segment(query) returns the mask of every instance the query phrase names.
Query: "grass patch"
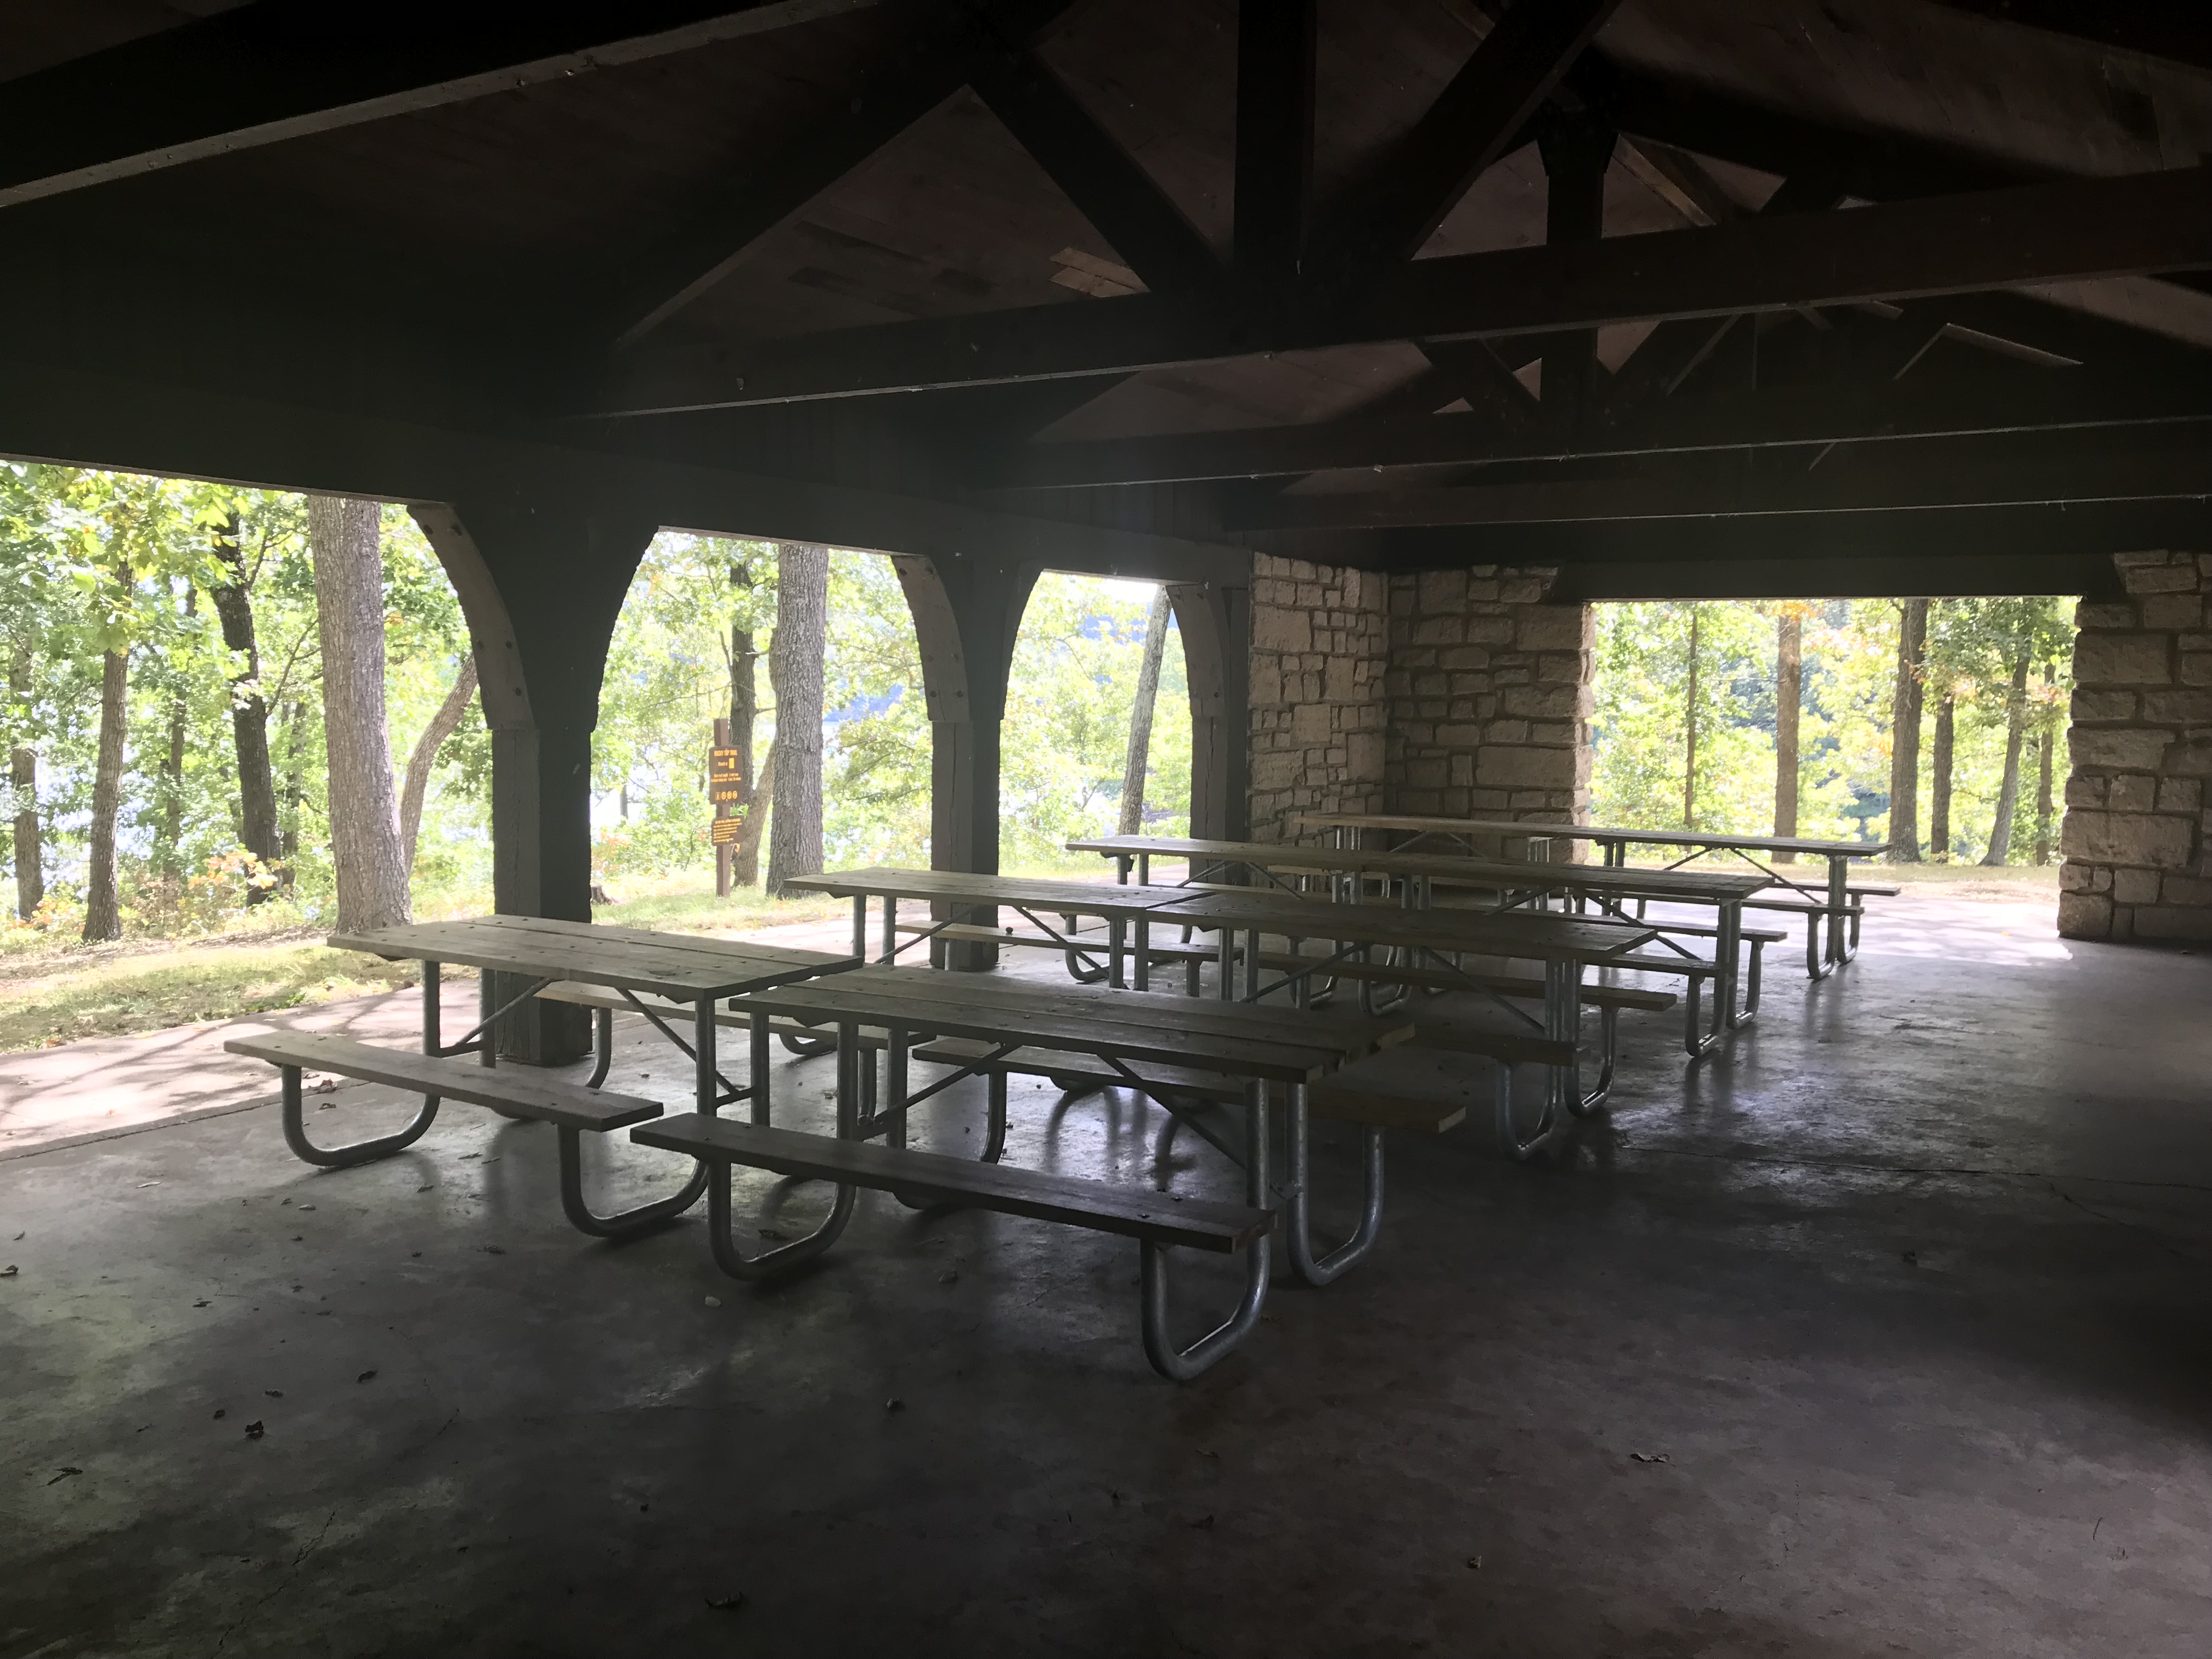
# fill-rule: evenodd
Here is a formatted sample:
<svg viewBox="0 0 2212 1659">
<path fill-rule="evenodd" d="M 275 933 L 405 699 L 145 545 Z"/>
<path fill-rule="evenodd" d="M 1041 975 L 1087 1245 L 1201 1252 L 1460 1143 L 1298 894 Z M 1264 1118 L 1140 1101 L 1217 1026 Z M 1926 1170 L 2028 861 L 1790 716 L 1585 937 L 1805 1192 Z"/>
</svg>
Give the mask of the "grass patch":
<svg viewBox="0 0 2212 1659">
<path fill-rule="evenodd" d="M 304 942 L 287 945 L 199 946 L 106 962 L 12 981 L 0 1014 L 0 1053 L 33 1050 L 83 1038 L 126 1035 L 390 991 L 419 982 L 416 963 L 391 963 Z"/>
</svg>

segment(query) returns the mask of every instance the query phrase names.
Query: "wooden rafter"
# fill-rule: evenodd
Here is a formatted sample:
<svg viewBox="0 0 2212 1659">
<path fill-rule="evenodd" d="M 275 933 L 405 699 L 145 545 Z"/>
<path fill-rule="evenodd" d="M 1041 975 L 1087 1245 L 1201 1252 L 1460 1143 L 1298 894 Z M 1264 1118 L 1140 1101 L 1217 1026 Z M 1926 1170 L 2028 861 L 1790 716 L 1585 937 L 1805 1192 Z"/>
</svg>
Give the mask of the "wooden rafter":
<svg viewBox="0 0 2212 1659">
<path fill-rule="evenodd" d="M 572 3 L 521 8 L 481 0 L 334 9 L 307 0 L 264 0 L 22 76 L 0 87 L 0 208 L 224 154 L 470 100 L 864 9 L 876 0 L 640 0 L 617 6 Z"/>
<path fill-rule="evenodd" d="M 2039 445 L 2034 455 L 1964 460 L 1916 446 L 1891 448 L 1871 465 L 1827 465 L 1808 471 L 1711 465 L 1707 457 L 1642 476 L 1521 482 L 1448 489 L 1276 496 L 1246 502 L 1227 527 L 1242 530 L 1363 528 L 1727 518 L 2212 496 L 2212 458 L 2200 443 L 2057 458 Z"/>
<path fill-rule="evenodd" d="M 1154 292 L 1212 296 L 1222 289 L 1224 272 L 1209 244 L 1164 191 L 1032 52 L 1000 50 L 981 57 L 970 77 L 975 91 L 1147 287 Z"/>
<path fill-rule="evenodd" d="M 1002 489 L 1097 487 L 1425 465 L 1514 463 L 1988 435 L 2212 421 L 2212 376 L 2105 374 L 2063 369 L 2001 388 L 1947 383 L 1794 386 L 1675 400 L 1662 410 L 1638 411 L 1587 425 L 1567 442 L 1549 433 L 1503 437 L 1493 422 L 1457 415 L 1350 420 L 1327 424 L 1035 445 L 1000 456 L 981 483 Z"/>
<path fill-rule="evenodd" d="M 1620 3 L 1620 0 L 1516 0 L 1407 137 L 1321 216 L 1327 231 L 1317 241 L 1334 252 L 1325 280 L 1347 287 L 1371 280 L 1417 253 L 1482 172 L 1503 155 Z"/>
<path fill-rule="evenodd" d="M 702 364 L 693 354 L 641 365 L 577 411 L 619 415 L 753 404 L 1125 371 L 1285 350 L 1384 341 L 1504 337 L 1654 319 L 1721 315 L 2212 266 L 2212 169 L 2195 168 L 2099 179 L 2082 179 L 1570 245 L 1416 260 L 1362 302 L 1276 321 L 1222 320 L 1176 296 L 1146 295 L 859 329 L 764 343 L 741 361 Z"/>
<path fill-rule="evenodd" d="M 767 235 L 957 92 L 988 58 L 1006 58 L 1063 14 L 1073 0 L 1012 0 L 979 18 L 963 5 L 935 1 L 910 8 L 884 52 L 854 68 L 848 78 L 827 87 L 823 115 L 764 150 L 748 155 L 741 169 L 710 183 L 636 258 L 623 291 L 603 301 L 580 329 L 584 337 L 631 346 L 721 282 Z"/>
</svg>

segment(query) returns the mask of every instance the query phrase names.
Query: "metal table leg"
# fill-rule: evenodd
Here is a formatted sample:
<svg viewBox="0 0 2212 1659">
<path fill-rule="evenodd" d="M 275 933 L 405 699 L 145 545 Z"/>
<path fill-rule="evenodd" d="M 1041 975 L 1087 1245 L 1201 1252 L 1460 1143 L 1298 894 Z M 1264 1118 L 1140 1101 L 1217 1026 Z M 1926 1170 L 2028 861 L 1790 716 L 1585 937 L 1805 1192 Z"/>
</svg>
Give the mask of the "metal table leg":
<svg viewBox="0 0 2212 1659">
<path fill-rule="evenodd" d="M 748 1258 L 739 1252 L 731 1233 L 732 1165 L 724 1158 L 714 1161 L 708 1187 L 710 1249 L 718 1267 L 733 1278 L 755 1281 L 777 1276 L 824 1253 L 842 1234 L 854 1211 L 857 1187 L 838 1182 L 830 1213 L 812 1234 Z M 857 1126 L 859 1109 L 858 1061 L 861 1054 L 856 1023 L 841 1022 L 837 1028 L 836 1134 L 850 1139 Z M 712 1056 L 712 1005 L 706 1003 L 697 1040 L 700 1110 L 711 1116 L 716 1090 Z M 754 1121 L 766 1121 L 766 1022 L 756 1014 L 753 1025 L 756 1073 L 751 1081 Z"/>
<path fill-rule="evenodd" d="M 1285 1202 L 1286 1247 L 1292 1270 L 1302 1282 L 1316 1287 L 1328 1284 L 1369 1254 L 1380 1233 L 1384 1190 L 1384 1154 L 1382 1132 L 1379 1126 L 1365 1126 L 1363 1133 L 1364 1193 L 1361 1218 L 1354 1236 L 1325 1255 L 1316 1256 L 1310 1234 L 1310 1187 L 1307 1085 L 1302 1083 L 1288 1085 L 1286 1136 L 1289 1180 Z"/>
<path fill-rule="evenodd" d="M 1259 1323 L 1267 1297 L 1272 1263 L 1271 1237 L 1262 1237 L 1248 1248 L 1246 1286 L 1237 1311 L 1226 1322 L 1186 1347 L 1176 1349 L 1167 1328 L 1169 1295 L 1168 1255 L 1172 1248 L 1146 1240 L 1140 1244 L 1141 1328 L 1146 1356 L 1159 1374 L 1181 1382 L 1198 1376 L 1240 1344 Z M 1257 1208 L 1270 1205 L 1267 1085 L 1255 1081 L 1246 1085 L 1246 1152 L 1247 1203 Z"/>
</svg>

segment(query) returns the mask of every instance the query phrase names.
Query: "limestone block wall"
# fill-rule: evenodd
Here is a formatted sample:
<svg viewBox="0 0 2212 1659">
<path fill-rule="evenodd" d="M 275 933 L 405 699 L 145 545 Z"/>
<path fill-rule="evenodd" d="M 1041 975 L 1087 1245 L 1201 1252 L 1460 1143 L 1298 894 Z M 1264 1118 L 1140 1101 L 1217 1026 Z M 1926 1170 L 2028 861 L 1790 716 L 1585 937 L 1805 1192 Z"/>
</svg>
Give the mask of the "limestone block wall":
<svg viewBox="0 0 2212 1659">
<path fill-rule="evenodd" d="M 1595 622 L 1591 606 L 1541 604 L 1556 573 L 1550 569 L 1480 567 L 1392 577 L 1390 583 L 1386 811 L 1585 822 L 1589 820 Z"/>
<path fill-rule="evenodd" d="M 1297 814 L 1311 811 L 1381 811 L 1384 805 L 1386 615 L 1386 579 L 1371 573 L 1255 554 L 1253 569 L 1249 698 L 1251 834 L 1258 841 L 1298 839 Z"/>
<path fill-rule="evenodd" d="M 2070 938 L 2118 939 L 2212 939 L 2212 813 L 2206 812 L 2205 784 L 2212 776 L 2212 640 L 2204 608 L 2212 590 L 2212 556 L 2160 552 L 2118 556 L 2125 599 L 2078 607 L 2070 743 L 2072 769 L 2066 792 L 2059 928 Z"/>
</svg>

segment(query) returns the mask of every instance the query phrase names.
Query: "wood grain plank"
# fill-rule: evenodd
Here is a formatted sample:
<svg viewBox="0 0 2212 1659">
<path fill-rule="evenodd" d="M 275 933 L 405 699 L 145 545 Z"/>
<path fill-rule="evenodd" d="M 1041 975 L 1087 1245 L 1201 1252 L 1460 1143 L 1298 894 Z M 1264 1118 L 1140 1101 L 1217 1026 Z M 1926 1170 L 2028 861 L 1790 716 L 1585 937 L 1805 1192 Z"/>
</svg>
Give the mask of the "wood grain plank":
<svg viewBox="0 0 2212 1659">
<path fill-rule="evenodd" d="M 598 1133 L 659 1116 L 662 1104 L 643 1097 L 587 1089 L 534 1075 L 518 1074 L 477 1064 L 385 1048 L 327 1035 L 283 1032 L 233 1037 L 224 1042 L 226 1051 L 277 1064 L 325 1072 L 404 1090 L 520 1112 L 564 1127 Z"/>
<path fill-rule="evenodd" d="M 1184 1245 L 1224 1253 L 1239 1250 L 1273 1230 L 1272 1212 L 1125 1187 L 859 1141 L 841 1140 L 715 1117 L 682 1114 L 635 1130 L 631 1139 L 640 1144 L 745 1164 L 787 1176 L 829 1180 L 899 1192 L 920 1201 L 961 1204 L 1172 1245 Z"/>
</svg>

